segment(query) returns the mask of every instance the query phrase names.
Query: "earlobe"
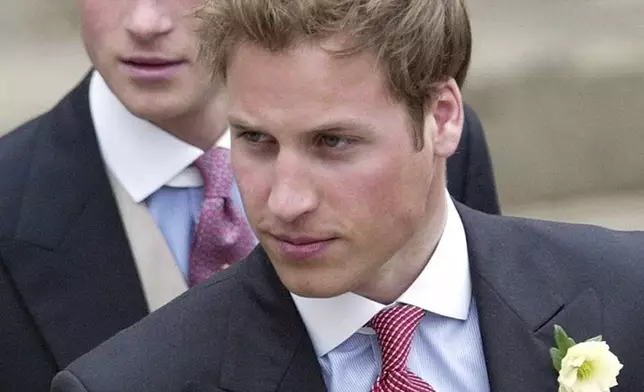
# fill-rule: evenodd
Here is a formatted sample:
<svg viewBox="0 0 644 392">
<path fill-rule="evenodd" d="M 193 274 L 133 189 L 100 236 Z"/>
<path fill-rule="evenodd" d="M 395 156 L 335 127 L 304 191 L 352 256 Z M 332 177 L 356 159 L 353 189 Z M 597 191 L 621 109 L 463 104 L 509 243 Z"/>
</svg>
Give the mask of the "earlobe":
<svg viewBox="0 0 644 392">
<path fill-rule="evenodd" d="M 451 78 L 439 88 L 437 96 L 427 114 L 425 127 L 433 127 L 433 147 L 435 155 L 445 158 L 449 157 L 456 151 L 461 135 L 464 119 L 464 114 L 461 93 L 455 81 Z"/>
</svg>

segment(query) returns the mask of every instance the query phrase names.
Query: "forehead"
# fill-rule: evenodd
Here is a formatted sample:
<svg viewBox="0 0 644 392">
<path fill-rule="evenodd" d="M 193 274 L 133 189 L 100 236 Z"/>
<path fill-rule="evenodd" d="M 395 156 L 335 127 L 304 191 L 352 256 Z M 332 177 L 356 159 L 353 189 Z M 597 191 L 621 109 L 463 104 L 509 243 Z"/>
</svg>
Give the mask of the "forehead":
<svg viewBox="0 0 644 392">
<path fill-rule="evenodd" d="M 284 51 L 272 52 L 248 43 L 241 44 L 232 53 L 227 69 L 227 86 L 231 116 L 252 120 L 264 124 L 277 123 L 283 128 L 289 122 L 297 123 L 302 121 L 313 122 L 325 121 L 329 117 L 348 116 L 353 117 L 372 117 L 400 110 L 401 105 L 394 101 L 388 93 L 383 75 L 373 54 L 365 52 L 349 56 L 340 57 L 331 53 L 327 49 L 335 49 L 333 40 L 319 44 L 302 44 Z"/>
</svg>

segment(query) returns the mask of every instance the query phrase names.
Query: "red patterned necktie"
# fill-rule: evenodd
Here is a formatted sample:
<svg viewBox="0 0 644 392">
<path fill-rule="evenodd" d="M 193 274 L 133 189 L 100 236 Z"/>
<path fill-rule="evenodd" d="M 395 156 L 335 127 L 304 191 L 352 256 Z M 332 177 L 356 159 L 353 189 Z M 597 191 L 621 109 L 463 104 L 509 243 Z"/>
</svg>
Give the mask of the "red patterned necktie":
<svg viewBox="0 0 644 392">
<path fill-rule="evenodd" d="M 195 229 L 193 242 L 190 253 L 189 266 L 189 282 L 191 286 L 209 278 L 213 273 L 227 268 L 234 262 L 246 257 L 254 247 L 254 236 L 246 220 L 230 196 L 233 184 L 233 178 L 230 166 L 229 149 L 214 147 L 205 153 L 195 162 L 195 166 L 200 170 L 204 180 L 203 200 L 198 221 Z"/>
<path fill-rule="evenodd" d="M 423 310 L 417 307 L 409 305 L 401 305 L 382 310 L 372 318 L 369 325 L 375 330 L 382 352 L 382 370 L 371 390 L 373 392 L 435 392 L 434 388 L 409 370 L 407 366 L 407 361 L 410 351 L 413 334 L 424 314 Z"/>
</svg>

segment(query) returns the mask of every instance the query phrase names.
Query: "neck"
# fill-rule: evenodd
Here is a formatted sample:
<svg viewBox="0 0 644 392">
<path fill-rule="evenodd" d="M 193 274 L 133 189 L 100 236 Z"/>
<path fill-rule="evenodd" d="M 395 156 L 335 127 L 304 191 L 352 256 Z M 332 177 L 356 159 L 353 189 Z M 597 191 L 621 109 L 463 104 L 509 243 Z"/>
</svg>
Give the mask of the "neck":
<svg viewBox="0 0 644 392">
<path fill-rule="evenodd" d="M 180 116 L 165 119 L 154 124 L 181 140 L 205 151 L 211 148 L 225 132 L 227 127 L 226 115 L 226 99 L 225 94 L 221 93 L 213 97 L 206 105 L 185 113 Z"/>
<path fill-rule="evenodd" d="M 428 263 L 443 233 L 447 217 L 447 212 L 445 178 L 444 170 L 439 170 L 439 174 L 435 176 L 426 211 L 426 224 L 419 228 L 404 246 L 385 264 L 372 281 L 369 287 L 358 293 L 374 301 L 384 304 L 390 304 L 397 300 L 414 282 Z"/>
</svg>

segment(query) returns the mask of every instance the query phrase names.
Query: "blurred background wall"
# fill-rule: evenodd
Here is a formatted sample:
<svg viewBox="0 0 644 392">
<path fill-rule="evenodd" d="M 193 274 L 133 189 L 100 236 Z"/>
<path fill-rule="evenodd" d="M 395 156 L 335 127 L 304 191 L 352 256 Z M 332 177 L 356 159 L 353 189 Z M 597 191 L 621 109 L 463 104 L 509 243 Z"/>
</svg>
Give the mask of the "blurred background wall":
<svg viewBox="0 0 644 392">
<path fill-rule="evenodd" d="M 617 228 L 644 228 L 644 0 L 469 0 L 469 5 L 474 37 L 474 55 L 464 97 L 478 112 L 485 127 L 496 174 L 504 214 L 599 224 Z M 84 75 L 89 66 L 78 32 L 79 22 L 74 0 L 0 0 L 0 133 L 6 132 L 26 119 L 49 108 Z"/>
</svg>

